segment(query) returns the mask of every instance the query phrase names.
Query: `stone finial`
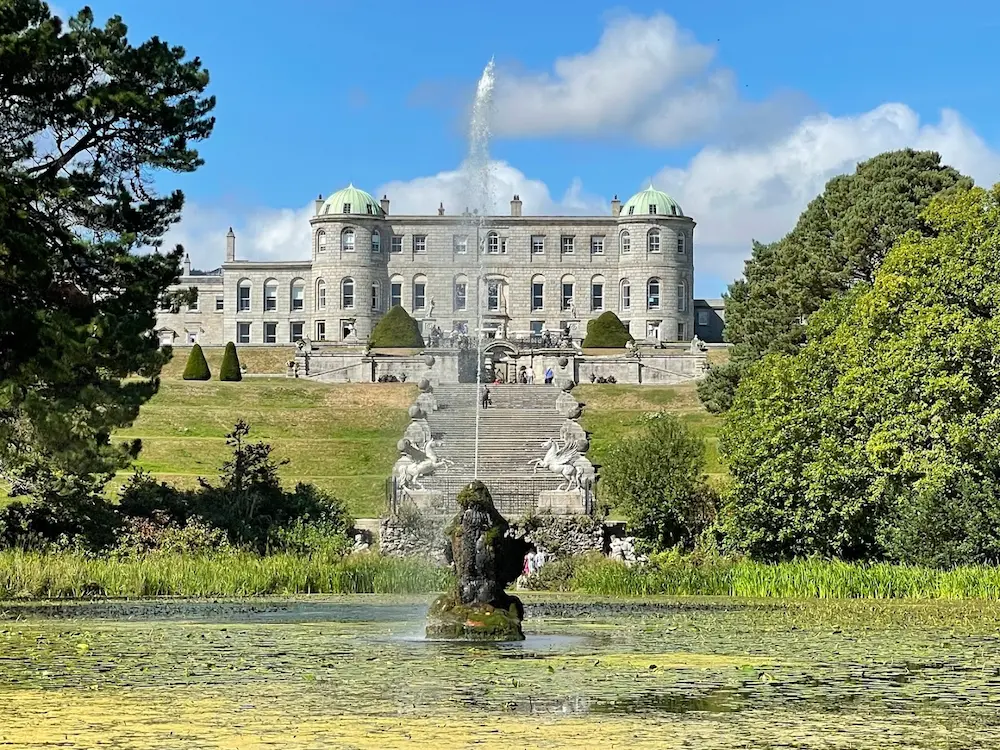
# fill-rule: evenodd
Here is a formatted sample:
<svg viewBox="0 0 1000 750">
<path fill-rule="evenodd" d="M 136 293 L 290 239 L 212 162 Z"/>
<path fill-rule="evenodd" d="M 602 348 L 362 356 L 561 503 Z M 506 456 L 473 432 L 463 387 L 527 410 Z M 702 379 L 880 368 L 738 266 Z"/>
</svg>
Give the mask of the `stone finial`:
<svg viewBox="0 0 1000 750">
<path fill-rule="evenodd" d="M 436 361 L 434 355 L 428 354 L 424 356 L 424 363 L 428 368 L 433 367 Z"/>
<path fill-rule="evenodd" d="M 445 214 L 445 209 L 443 205 L 443 201 L 439 204 L 438 211 L 438 215 L 440 216 L 444 216 Z"/>
<path fill-rule="evenodd" d="M 189 254 L 185 253 L 183 264 L 183 270 L 185 276 L 191 276 L 192 267 L 191 260 Z"/>
</svg>

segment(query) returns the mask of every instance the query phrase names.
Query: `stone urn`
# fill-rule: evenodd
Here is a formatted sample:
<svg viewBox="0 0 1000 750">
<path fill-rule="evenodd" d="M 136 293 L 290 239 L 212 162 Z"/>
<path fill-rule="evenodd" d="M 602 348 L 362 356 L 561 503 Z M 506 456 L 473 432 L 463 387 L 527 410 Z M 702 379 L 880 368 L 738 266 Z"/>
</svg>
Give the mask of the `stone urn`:
<svg viewBox="0 0 1000 750">
<path fill-rule="evenodd" d="M 528 550 L 528 543 L 511 535 L 508 523 L 496 509 L 486 485 L 477 481 L 465 487 L 458 496 L 459 511 L 446 530 L 448 541 L 445 551 L 445 559 L 455 566 L 456 584 L 454 589 L 443 594 L 433 602 L 428 613 L 426 636 L 431 639 L 490 641 L 516 641 L 525 639 L 521 625 L 525 613 L 521 601 L 503 590 L 520 575 L 524 556 Z"/>
</svg>

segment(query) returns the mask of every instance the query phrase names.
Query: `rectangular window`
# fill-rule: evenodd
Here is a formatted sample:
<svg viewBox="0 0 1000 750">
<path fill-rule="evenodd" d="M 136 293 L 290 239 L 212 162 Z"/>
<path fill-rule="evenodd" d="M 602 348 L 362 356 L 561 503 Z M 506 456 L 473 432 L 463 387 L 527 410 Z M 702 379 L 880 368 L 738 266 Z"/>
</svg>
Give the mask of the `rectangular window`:
<svg viewBox="0 0 1000 750">
<path fill-rule="evenodd" d="M 650 214 L 657 214 L 657 205 L 655 204 L 648 204 L 649 211 L 647 212 Z"/>
<path fill-rule="evenodd" d="M 353 337 L 356 337 L 356 330 L 355 325 L 356 321 L 353 319 L 342 319 L 340 322 L 341 336 L 341 340 L 347 340 Z"/>
<path fill-rule="evenodd" d="M 268 323 L 264 323 L 264 343 L 273 344 L 277 342 L 277 323 L 272 322 Z"/>
<path fill-rule="evenodd" d="M 561 252 L 564 254 L 570 254 L 574 253 L 574 236 L 561 236 Z"/>
<path fill-rule="evenodd" d="M 187 307 L 188 311 L 197 312 L 199 309 L 198 291 L 195 291 L 193 299 L 189 303 Z"/>
<path fill-rule="evenodd" d="M 327 290 L 325 284 L 323 284 L 318 287 L 317 294 L 317 301 L 318 309 L 325 309 L 327 301 Z"/>
<path fill-rule="evenodd" d="M 660 305 L 660 289 L 658 280 L 649 280 L 647 288 L 648 294 L 647 309 L 659 309 Z"/>
<path fill-rule="evenodd" d="M 686 292 L 686 285 L 682 283 L 677 285 L 677 312 L 685 312 L 687 307 L 686 302 L 687 293 Z"/>
<path fill-rule="evenodd" d="M 508 237 L 503 237 L 500 241 L 500 250 L 501 254 L 506 254 L 508 247 Z"/>
<path fill-rule="evenodd" d="M 468 249 L 468 237 L 464 235 L 455 235 L 453 239 L 453 251 L 457 254 L 466 254 Z"/>
<path fill-rule="evenodd" d="M 413 235 L 413 253 L 426 253 L 426 236 L 420 235 Z"/>
<path fill-rule="evenodd" d="M 654 321 L 647 321 L 646 334 L 646 339 L 659 340 L 660 338 L 660 320 Z"/>
<path fill-rule="evenodd" d="M 544 309 L 544 283 L 538 282 L 532 284 L 532 290 L 531 307 L 532 311 Z"/>
<path fill-rule="evenodd" d="M 325 321 L 316 321 L 315 325 L 316 339 L 319 341 L 326 341 L 326 328 Z"/>
<path fill-rule="evenodd" d="M 300 311 L 304 309 L 304 287 L 301 286 L 297 286 L 292 288 L 292 304 L 291 309 L 294 311 Z"/>
<path fill-rule="evenodd" d="M 591 236 L 591 252 L 595 255 L 604 255 L 605 236 Z"/>
<path fill-rule="evenodd" d="M 242 344 L 250 344 L 250 338 L 251 324 L 242 322 L 237 324 L 237 343 Z"/>
<path fill-rule="evenodd" d="M 192 345 L 198 343 L 198 332 L 188 331 L 187 334 L 187 344 Z"/>
<path fill-rule="evenodd" d="M 350 214 L 351 212 L 351 205 L 350 203 L 346 203 L 344 204 L 343 205 L 343 214 Z"/>
<path fill-rule="evenodd" d="M 677 247 L 677 252 L 682 255 L 685 251 L 685 239 L 683 234 L 678 234 L 676 243 Z"/>
<path fill-rule="evenodd" d="M 500 283 L 497 281 L 487 281 L 487 307 L 488 311 L 499 311 L 500 287 Z"/>
<path fill-rule="evenodd" d="M 545 245 L 545 235 L 533 235 L 531 238 L 531 254 L 543 254 Z"/>
<path fill-rule="evenodd" d="M 630 310 L 631 302 L 630 284 L 624 283 L 621 287 L 621 310 Z"/>
<path fill-rule="evenodd" d="M 224 310 L 224 296 L 217 296 L 215 303 L 215 310 L 220 311 Z"/>
<path fill-rule="evenodd" d="M 709 310 L 699 310 L 697 314 L 697 325 L 700 327 L 704 327 L 709 325 Z"/>
<path fill-rule="evenodd" d="M 304 324 L 303 322 L 294 322 L 290 324 L 290 342 L 295 343 L 303 338 Z"/>
<path fill-rule="evenodd" d="M 490 232 L 487 236 L 486 250 L 490 254 L 497 254 L 499 251 L 499 236 L 494 232 Z"/>
<path fill-rule="evenodd" d="M 264 291 L 264 311 L 275 311 L 277 308 L 277 286 L 265 286 Z"/>
<path fill-rule="evenodd" d="M 649 231 L 647 244 L 649 253 L 660 253 L 660 234 L 658 230 Z"/>
<path fill-rule="evenodd" d="M 381 309 L 381 286 L 373 283 L 371 291 L 371 310 L 377 311 Z"/>
<path fill-rule="evenodd" d="M 426 283 L 414 283 L 414 291 L 413 308 L 416 310 L 420 310 L 424 309 L 426 301 Z"/>
<path fill-rule="evenodd" d="M 390 239 L 390 253 L 402 253 L 402 247 L 403 237 L 399 235 L 393 235 Z"/>
<path fill-rule="evenodd" d="M 533 336 L 539 336 L 543 333 L 544 327 L 544 321 L 534 320 L 536 321 L 530 321 L 530 331 Z"/>
<path fill-rule="evenodd" d="M 390 283 L 390 307 L 401 306 L 401 283 Z"/>
<path fill-rule="evenodd" d="M 464 311 L 467 307 L 467 284 L 464 282 L 456 282 L 454 289 L 454 311 Z"/>
<path fill-rule="evenodd" d="M 251 289 L 249 285 L 245 286 L 240 286 L 238 289 L 238 305 L 237 307 L 238 311 L 249 311 L 251 308 L 251 300 L 250 302 Z"/>
<path fill-rule="evenodd" d="M 569 310 L 573 303 L 574 291 L 574 283 L 562 283 L 562 291 L 561 310 Z"/>
<path fill-rule="evenodd" d="M 342 283 L 342 308 L 347 309 L 353 309 L 355 304 L 354 295 L 354 285 L 353 281 L 348 280 Z"/>
<path fill-rule="evenodd" d="M 685 325 L 682 321 L 677 324 L 677 339 L 675 340 L 682 342 L 686 340 L 685 333 Z"/>
<path fill-rule="evenodd" d="M 604 298 L 604 285 L 601 283 L 592 283 L 591 306 L 591 310 L 596 311 L 603 310 Z"/>
</svg>

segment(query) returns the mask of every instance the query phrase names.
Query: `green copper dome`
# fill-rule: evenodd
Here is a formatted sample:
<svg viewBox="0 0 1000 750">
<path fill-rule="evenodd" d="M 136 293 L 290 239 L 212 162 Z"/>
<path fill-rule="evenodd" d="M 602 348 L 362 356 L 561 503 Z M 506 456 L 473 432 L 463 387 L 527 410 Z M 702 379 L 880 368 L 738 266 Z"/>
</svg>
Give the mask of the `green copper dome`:
<svg viewBox="0 0 1000 750">
<path fill-rule="evenodd" d="M 622 207 L 620 216 L 647 215 L 684 216 L 681 207 L 676 201 L 663 191 L 657 190 L 650 184 L 649 188 L 635 194 Z"/>
<path fill-rule="evenodd" d="M 384 213 L 379 202 L 372 195 L 351 185 L 333 194 L 324 201 L 317 215 L 362 215 L 383 217 Z"/>
</svg>

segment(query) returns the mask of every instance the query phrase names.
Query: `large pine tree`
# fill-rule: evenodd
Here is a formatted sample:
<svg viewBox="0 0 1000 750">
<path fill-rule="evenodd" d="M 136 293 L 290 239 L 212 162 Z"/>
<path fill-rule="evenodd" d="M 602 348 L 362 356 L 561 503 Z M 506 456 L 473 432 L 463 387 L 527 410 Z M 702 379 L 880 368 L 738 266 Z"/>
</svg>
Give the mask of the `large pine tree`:
<svg viewBox="0 0 1000 750">
<path fill-rule="evenodd" d="M 142 252 L 141 247 L 156 247 L 169 226 L 178 220 L 184 199 L 179 191 L 160 196 L 152 183 L 157 170 L 191 172 L 203 163 L 191 145 L 212 133 L 214 99 L 203 94 L 209 79 L 199 60 L 155 37 L 136 46 L 129 42 L 122 19 L 114 16 L 99 28 L 86 7 L 64 25 L 41 0 L 5 0 L 0 3 L 0 353 L 0 476 L 11 484 L 14 494 L 52 495 L 94 486 L 137 454 L 138 443 L 111 443 L 111 430 L 131 423 L 158 386 L 158 373 L 169 353 L 161 350 L 152 331 L 157 303 L 179 278 L 181 250 Z"/>
</svg>

